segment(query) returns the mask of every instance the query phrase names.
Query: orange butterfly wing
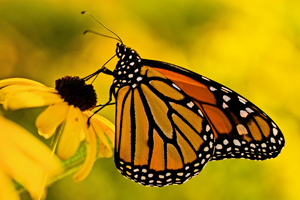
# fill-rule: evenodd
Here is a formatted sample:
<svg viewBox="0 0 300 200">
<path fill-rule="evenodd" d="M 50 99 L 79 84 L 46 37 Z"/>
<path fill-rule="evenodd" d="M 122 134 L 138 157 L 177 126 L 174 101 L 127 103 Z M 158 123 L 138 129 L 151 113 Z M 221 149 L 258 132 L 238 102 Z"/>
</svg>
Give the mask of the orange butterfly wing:
<svg viewBox="0 0 300 200">
<path fill-rule="evenodd" d="M 116 165 L 120 172 L 128 178 L 144 185 L 155 186 L 163 186 L 171 184 L 180 184 L 197 175 L 211 158 L 214 150 L 214 135 L 206 119 L 199 114 L 199 108 L 192 104 L 191 99 L 187 96 L 174 84 L 164 76 L 150 67 L 142 66 L 140 74 L 143 78 L 136 87 L 128 86 L 121 87 L 117 92 L 116 127 L 116 137 L 115 160 Z"/>
<path fill-rule="evenodd" d="M 192 98 L 194 103 L 200 108 L 208 120 L 214 132 L 216 141 L 215 145 L 216 149 L 212 160 L 217 160 L 229 158 L 244 158 L 254 160 L 262 160 L 276 157 L 284 146 L 285 141 L 282 133 L 275 123 L 261 110 L 245 98 L 224 86 L 203 76 L 174 65 L 157 61 L 143 60 L 145 65 L 150 65 L 156 70 L 163 74 L 181 88 L 186 94 Z"/>
</svg>

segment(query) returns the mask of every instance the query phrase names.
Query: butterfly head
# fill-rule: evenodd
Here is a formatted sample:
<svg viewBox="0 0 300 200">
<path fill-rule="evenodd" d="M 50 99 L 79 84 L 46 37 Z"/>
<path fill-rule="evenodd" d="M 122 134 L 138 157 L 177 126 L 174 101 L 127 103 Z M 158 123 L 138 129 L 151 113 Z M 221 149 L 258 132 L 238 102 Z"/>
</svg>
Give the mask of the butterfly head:
<svg viewBox="0 0 300 200">
<path fill-rule="evenodd" d="M 117 43 L 116 54 L 119 59 L 119 60 L 115 69 L 113 73 L 114 75 L 115 81 L 114 79 L 114 84 L 120 86 L 131 85 L 132 87 L 136 87 L 136 85 L 143 79 L 140 75 L 141 64 L 141 60 L 140 56 L 136 53 L 136 51 L 122 44 Z"/>
</svg>

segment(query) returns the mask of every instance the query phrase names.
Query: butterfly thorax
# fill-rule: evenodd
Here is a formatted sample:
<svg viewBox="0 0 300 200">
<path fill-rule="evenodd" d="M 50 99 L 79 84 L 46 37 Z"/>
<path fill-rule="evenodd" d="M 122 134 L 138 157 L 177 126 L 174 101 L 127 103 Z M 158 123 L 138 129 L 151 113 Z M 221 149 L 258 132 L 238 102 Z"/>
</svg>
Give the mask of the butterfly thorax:
<svg viewBox="0 0 300 200">
<path fill-rule="evenodd" d="M 140 75 L 140 70 L 142 65 L 140 56 L 136 53 L 136 51 L 122 44 L 117 43 L 116 54 L 119 59 L 119 60 L 113 72 L 113 75 L 115 79 L 114 81 L 114 85 L 117 86 L 122 87 L 127 85 L 131 85 L 132 87 L 136 87 L 138 83 L 143 79 Z"/>
</svg>

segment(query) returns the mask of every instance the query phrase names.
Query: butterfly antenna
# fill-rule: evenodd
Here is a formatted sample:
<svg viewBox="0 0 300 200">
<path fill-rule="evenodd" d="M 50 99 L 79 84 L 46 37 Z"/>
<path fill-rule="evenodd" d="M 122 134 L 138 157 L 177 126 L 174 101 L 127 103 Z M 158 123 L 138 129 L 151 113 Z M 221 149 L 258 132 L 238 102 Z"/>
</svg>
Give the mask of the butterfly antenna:
<svg viewBox="0 0 300 200">
<path fill-rule="evenodd" d="M 118 38 L 116 38 L 112 37 L 101 34 L 90 30 L 85 31 L 84 34 L 88 33 L 88 32 L 103 36 L 109 38 L 115 39 L 119 41 L 122 45 L 123 43 L 120 37 L 115 33 L 107 27 L 96 18 L 91 14 L 89 12 L 83 11 L 82 10 L 81 14 L 86 14 L 90 15 L 93 19 L 106 29 L 110 32 Z"/>
</svg>

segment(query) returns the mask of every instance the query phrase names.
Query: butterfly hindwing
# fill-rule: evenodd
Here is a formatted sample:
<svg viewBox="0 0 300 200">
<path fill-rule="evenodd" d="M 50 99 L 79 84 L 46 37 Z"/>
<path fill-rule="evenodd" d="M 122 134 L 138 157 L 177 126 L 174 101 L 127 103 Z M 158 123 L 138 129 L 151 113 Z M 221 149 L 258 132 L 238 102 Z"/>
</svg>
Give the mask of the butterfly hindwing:
<svg viewBox="0 0 300 200">
<path fill-rule="evenodd" d="M 116 125 L 117 123 L 116 138 L 115 161 L 117 167 L 123 175 L 135 181 L 144 185 L 161 186 L 172 184 L 181 184 L 199 173 L 205 165 L 212 157 L 214 149 L 214 135 L 208 122 L 204 117 L 199 108 L 193 103 L 191 99 L 182 92 L 179 87 L 160 73 L 153 69 L 143 66 L 140 73 L 142 79 L 136 87 L 125 86 L 118 90 L 117 95 Z"/>
</svg>

